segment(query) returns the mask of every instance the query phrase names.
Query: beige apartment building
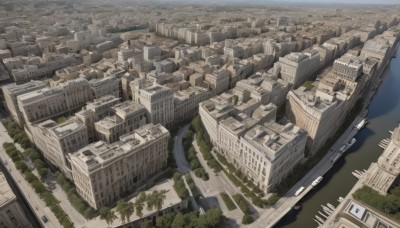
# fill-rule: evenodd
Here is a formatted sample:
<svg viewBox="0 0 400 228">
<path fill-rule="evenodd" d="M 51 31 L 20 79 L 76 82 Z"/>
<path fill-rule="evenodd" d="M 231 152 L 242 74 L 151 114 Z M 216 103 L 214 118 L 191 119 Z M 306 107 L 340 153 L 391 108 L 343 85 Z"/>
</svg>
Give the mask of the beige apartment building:
<svg viewBox="0 0 400 228">
<path fill-rule="evenodd" d="M 266 193 L 270 191 L 287 176 L 292 169 L 304 158 L 304 154 L 307 137 L 306 132 L 293 124 L 289 122 L 282 124 L 275 123 L 277 107 L 271 103 L 267 105 L 258 105 L 252 112 L 242 111 L 241 106 L 233 106 L 230 95 L 225 93 L 220 96 L 211 99 L 200 104 L 200 116 L 212 142 L 223 156 L 262 190 Z"/>
<path fill-rule="evenodd" d="M 92 99 L 97 99 L 103 96 L 108 95 L 112 95 L 116 97 L 120 97 L 120 79 L 114 76 L 111 76 L 100 79 L 93 79 L 89 81 Z"/>
<path fill-rule="evenodd" d="M 14 121 L 20 125 L 21 127 L 24 123 L 24 119 L 22 114 L 18 107 L 17 97 L 20 95 L 31 92 L 37 90 L 42 89 L 46 87 L 46 83 L 41 81 L 31 81 L 26 83 L 18 85 L 14 83 L 11 83 L 6 85 L 2 87 L 3 95 L 4 95 L 5 105 L 10 113 L 10 114 Z"/>
<path fill-rule="evenodd" d="M 64 83 L 57 87 L 51 88 L 45 88 L 27 93 L 24 94 L 17 97 L 19 109 L 23 115 L 25 122 L 35 123 L 62 115 L 73 111 L 86 104 L 86 102 L 90 100 L 90 93 L 89 84 L 86 79 L 76 79 Z"/>
<path fill-rule="evenodd" d="M 220 70 L 215 70 L 211 73 L 205 75 L 205 81 L 209 83 L 211 91 L 213 92 L 213 96 L 218 95 L 228 90 L 229 88 L 230 83 L 229 80 L 229 75 L 228 71 L 223 69 L 218 69 Z"/>
<path fill-rule="evenodd" d="M 86 106 L 80 111 L 74 114 L 80 121 L 86 125 L 88 133 L 89 142 L 94 142 L 97 138 L 94 123 L 110 115 L 110 108 L 119 103 L 120 102 L 120 98 L 111 95 L 107 95 L 98 99 L 94 99 L 92 102 L 88 102 Z"/>
<path fill-rule="evenodd" d="M 175 123 L 180 123 L 190 119 L 196 116 L 198 112 L 199 103 L 211 98 L 211 91 L 207 89 L 201 87 L 193 86 L 181 91 L 175 92 L 174 95 L 174 117 Z"/>
<path fill-rule="evenodd" d="M 298 126 L 306 131 L 308 135 L 307 146 L 308 152 L 313 155 L 331 136 L 340 122 L 339 116 L 342 111 L 342 101 L 337 99 L 333 100 L 325 100 L 315 95 L 315 91 L 308 91 L 305 87 L 301 87 L 296 90 L 289 91 L 287 97 L 286 114 L 290 120 Z"/>
<path fill-rule="evenodd" d="M 18 202 L 16 197 L 8 183 L 3 173 L 0 171 L 0 190 L 1 194 L 0 201 L 0 227 L 27 228 L 31 228 L 32 226 L 30 222 L 24 213 L 19 203 Z"/>
<path fill-rule="evenodd" d="M 121 140 L 113 144 L 108 144 L 102 141 L 90 144 L 74 153 L 69 156 L 71 162 L 73 179 L 78 193 L 89 205 L 96 209 L 113 204 L 125 194 L 131 192 L 141 184 L 145 183 L 150 177 L 160 172 L 167 166 L 168 148 L 168 141 L 170 137 L 168 130 L 159 124 L 147 124 L 135 130 L 130 134 L 121 137 Z"/>
<path fill-rule="evenodd" d="M 289 122 L 283 125 L 277 123 L 258 125 L 248 131 L 241 139 L 239 156 L 236 158 L 238 162 L 237 166 L 241 168 L 242 172 L 265 192 L 269 192 L 281 182 L 304 157 L 305 146 L 307 138 L 307 134 L 297 126 Z"/>
<path fill-rule="evenodd" d="M 174 98 L 172 90 L 166 87 L 158 85 L 154 85 L 139 90 L 137 101 L 141 104 L 146 108 L 147 112 L 147 116 L 148 122 L 155 124 L 159 123 L 166 127 L 170 127 L 174 120 Z"/>
<path fill-rule="evenodd" d="M 39 124 L 28 125 L 31 140 L 42 153 L 46 160 L 61 170 L 70 178 L 72 177 L 70 165 L 66 158 L 67 154 L 72 153 L 89 144 L 86 126 L 74 118 L 72 118 L 63 123 L 58 124 L 50 119 Z"/>
<path fill-rule="evenodd" d="M 282 71 L 280 71 L 282 79 L 292 84 L 294 88 L 298 87 L 312 76 L 312 73 L 318 69 L 320 65 L 320 57 L 318 51 L 312 49 L 308 49 L 300 53 L 290 53 L 284 57 L 280 57 L 278 63 Z"/>
<path fill-rule="evenodd" d="M 94 123 L 96 133 L 98 139 L 106 142 L 110 144 L 119 140 L 119 137 L 122 135 L 127 134 L 140 127 L 146 124 L 146 110 L 144 106 L 140 104 L 136 103 L 132 101 L 126 101 L 119 104 L 114 105 L 110 110 L 113 114 L 106 117 Z"/>
</svg>

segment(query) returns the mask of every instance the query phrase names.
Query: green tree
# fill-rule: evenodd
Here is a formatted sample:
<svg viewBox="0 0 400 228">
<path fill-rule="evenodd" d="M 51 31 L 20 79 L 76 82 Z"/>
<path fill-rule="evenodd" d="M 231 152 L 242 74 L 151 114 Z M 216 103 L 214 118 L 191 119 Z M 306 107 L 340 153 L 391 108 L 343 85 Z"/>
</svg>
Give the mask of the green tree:
<svg viewBox="0 0 400 228">
<path fill-rule="evenodd" d="M 197 222 L 198 223 L 198 227 L 206 228 L 215 227 L 221 227 L 225 219 L 223 215 L 222 210 L 218 208 L 213 208 L 209 210 L 204 214 L 199 216 L 199 218 Z"/>
<path fill-rule="evenodd" d="M 172 212 L 168 213 L 167 213 L 162 216 L 158 216 L 156 220 L 156 226 L 160 228 L 168 228 L 172 227 L 172 224 L 174 220 L 176 214 Z"/>
<path fill-rule="evenodd" d="M 120 214 L 120 218 L 123 224 L 124 222 L 125 224 L 126 216 L 126 209 L 128 205 L 128 203 L 123 200 L 119 200 L 117 204 L 117 205 L 116 209 L 119 214 Z"/>
<path fill-rule="evenodd" d="M 22 172 L 22 173 L 26 171 L 27 169 L 28 171 L 28 168 L 26 164 L 25 165 L 24 161 L 16 161 L 15 164 L 16 168 Z"/>
<path fill-rule="evenodd" d="M 152 228 L 153 226 L 151 221 L 149 220 L 147 220 L 141 223 L 141 228 Z"/>
<path fill-rule="evenodd" d="M 185 224 L 186 226 L 185 217 L 180 211 L 175 217 L 172 224 L 172 228 L 184 228 L 186 227 Z"/>
<path fill-rule="evenodd" d="M 244 214 L 243 218 L 242 219 L 242 224 L 251 224 L 254 220 L 251 215 L 247 214 Z"/>
<path fill-rule="evenodd" d="M 130 217 L 133 215 L 135 207 L 134 203 L 130 202 L 127 205 L 126 209 L 125 207 L 125 215 L 128 222 L 130 222 Z"/>
<path fill-rule="evenodd" d="M 104 207 L 100 209 L 100 219 L 105 220 L 109 227 L 111 223 L 112 224 L 115 219 L 117 219 L 117 217 L 114 212 L 114 210 L 113 212 L 110 208 L 106 207 Z"/>
<path fill-rule="evenodd" d="M 136 204 L 136 215 L 141 218 L 143 215 L 143 203 L 140 203 Z"/>
<path fill-rule="evenodd" d="M 155 206 L 158 211 L 161 210 L 165 199 L 166 199 L 166 190 L 161 190 L 163 191 L 158 192 L 157 197 L 156 195 Z"/>
<path fill-rule="evenodd" d="M 35 190 L 35 192 L 40 193 L 45 192 L 46 190 L 45 186 L 44 186 L 40 180 L 36 180 L 31 183 L 32 186 Z"/>
</svg>

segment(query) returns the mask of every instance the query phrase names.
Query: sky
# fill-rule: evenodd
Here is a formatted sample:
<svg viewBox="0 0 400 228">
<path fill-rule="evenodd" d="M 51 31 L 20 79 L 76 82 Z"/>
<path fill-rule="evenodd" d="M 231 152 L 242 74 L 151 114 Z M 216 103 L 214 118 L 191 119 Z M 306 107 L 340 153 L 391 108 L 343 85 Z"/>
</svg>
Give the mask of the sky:
<svg viewBox="0 0 400 228">
<path fill-rule="evenodd" d="M 399 4 L 400 6 L 400 0 L 223 0 L 222 1 L 226 3 L 231 2 L 250 2 L 263 3 L 274 2 L 278 3 L 282 2 L 287 3 L 309 3 L 330 4 L 338 3 L 355 4 Z M 191 2 L 189 1 L 197 2 L 202 0 L 200 0 L 186 0 L 186 2 Z M 222 0 L 217 1 L 219 2 Z"/>
</svg>

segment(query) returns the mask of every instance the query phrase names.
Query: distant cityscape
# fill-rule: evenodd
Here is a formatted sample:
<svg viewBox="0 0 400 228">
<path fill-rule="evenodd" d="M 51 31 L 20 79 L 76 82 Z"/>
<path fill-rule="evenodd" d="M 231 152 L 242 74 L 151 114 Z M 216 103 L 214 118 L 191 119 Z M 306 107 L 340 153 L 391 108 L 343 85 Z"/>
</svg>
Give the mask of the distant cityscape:
<svg viewBox="0 0 400 228">
<path fill-rule="evenodd" d="M 257 0 L 246 6 L 242 1 L 181 2 L 177 1 L 24 1 L 0 2 L 0 66 L 1 106 L 0 143 L 1 181 L 0 227 L 120 227 L 128 228 L 245 227 L 279 227 L 279 223 L 289 212 L 301 210 L 302 199 L 319 185 L 324 177 L 357 141 L 357 135 L 368 123 L 369 105 L 385 79 L 384 74 L 396 57 L 400 35 L 400 5 L 389 5 L 348 7 L 339 4 L 325 5 L 319 1 L 276 3 L 270 4 Z M 339 205 L 326 204 L 313 218 L 315 227 L 355 228 L 360 227 L 400 227 L 400 125 L 392 127 L 389 138 L 383 138 L 379 144 L 383 151 L 379 158 L 366 169 L 352 172 L 358 181 L 347 195 L 339 198 Z M 394 0 L 380 4 L 398 4 Z M 364 0 L 363 4 L 377 3 Z"/>
</svg>

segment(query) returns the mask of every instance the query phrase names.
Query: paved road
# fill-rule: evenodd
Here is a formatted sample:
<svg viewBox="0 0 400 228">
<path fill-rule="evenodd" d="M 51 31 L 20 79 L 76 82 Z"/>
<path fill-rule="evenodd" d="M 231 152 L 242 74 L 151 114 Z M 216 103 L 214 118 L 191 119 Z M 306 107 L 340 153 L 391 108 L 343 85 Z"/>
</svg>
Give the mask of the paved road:
<svg viewBox="0 0 400 228">
<path fill-rule="evenodd" d="M 306 195 L 312 188 L 311 184 L 317 177 L 322 176 L 331 169 L 333 165 L 332 160 L 339 152 L 340 147 L 344 144 L 349 142 L 356 134 L 357 132 L 354 128 L 360 121 L 363 117 L 358 116 L 331 148 L 329 152 L 324 156 L 319 163 L 315 166 L 298 182 L 294 186 L 272 207 L 267 209 L 253 224 L 249 225 L 249 227 L 261 227 L 259 228 L 271 227 L 274 225 L 300 201 L 300 199 Z M 302 186 L 306 187 L 304 191 L 298 196 L 294 196 L 296 191 Z"/>
<path fill-rule="evenodd" d="M 190 165 L 186 159 L 185 156 L 182 143 L 183 137 L 185 133 L 188 129 L 190 125 L 188 124 L 181 128 L 180 128 L 176 136 L 175 136 L 173 152 L 178 168 L 178 170 L 182 173 L 186 173 L 191 171 L 191 169 Z"/>
<path fill-rule="evenodd" d="M 11 177 L 12 177 L 23 195 L 38 219 L 42 226 L 46 228 L 55 228 L 62 227 L 53 213 L 40 198 L 34 191 L 30 184 L 26 181 L 22 175 L 16 168 L 14 164 L 5 151 L 2 145 L 6 142 L 13 142 L 6 131 L 2 124 L 0 124 L 0 157 L 1 161 L 9 172 Z M 47 216 L 48 222 L 44 224 L 41 218 L 43 216 Z"/>
</svg>

